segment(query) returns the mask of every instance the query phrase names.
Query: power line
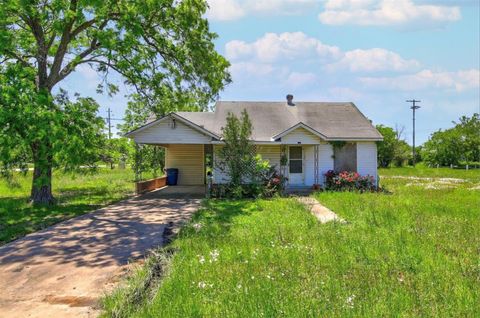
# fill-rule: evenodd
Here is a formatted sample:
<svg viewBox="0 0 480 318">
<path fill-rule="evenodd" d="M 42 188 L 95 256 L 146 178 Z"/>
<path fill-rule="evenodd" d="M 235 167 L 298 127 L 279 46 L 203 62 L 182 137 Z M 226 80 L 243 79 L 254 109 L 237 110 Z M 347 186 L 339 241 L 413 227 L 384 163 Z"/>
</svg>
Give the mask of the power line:
<svg viewBox="0 0 480 318">
<path fill-rule="evenodd" d="M 421 107 L 415 104 L 418 103 L 420 103 L 422 101 L 413 99 L 414 100 L 408 100 L 405 102 L 412 103 L 412 106 L 409 108 L 412 109 L 413 115 L 413 143 L 412 148 L 413 158 L 412 163 L 413 161 L 413 166 L 415 166 L 416 160 L 415 140 L 415 111 Z"/>
<path fill-rule="evenodd" d="M 113 124 L 112 126 L 112 121 L 125 121 L 125 119 L 119 118 L 112 118 L 113 113 L 111 109 L 109 107 L 107 110 L 107 117 L 101 117 L 106 121 L 108 128 L 108 139 L 111 139 L 112 137 L 112 130 Z"/>
</svg>

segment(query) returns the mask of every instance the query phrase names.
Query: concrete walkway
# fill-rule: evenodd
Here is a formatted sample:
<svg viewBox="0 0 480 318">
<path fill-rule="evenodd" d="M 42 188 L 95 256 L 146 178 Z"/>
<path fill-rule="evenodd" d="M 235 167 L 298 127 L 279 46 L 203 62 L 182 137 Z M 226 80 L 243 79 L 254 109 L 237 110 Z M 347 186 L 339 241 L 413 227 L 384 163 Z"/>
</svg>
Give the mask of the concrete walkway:
<svg viewBox="0 0 480 318">
<path fill-rule="evenodd" d="M 326 223 L 331 221 L 335 221 L 345 223 L 345 220 L 339 217 L 331 210 L 324 206 L 313 197 L 297 197 L 297 200 L 303 204 L 308 207 L 309 211 L 322 223 Z"/>
<path fill-rule="evenodd" d="M 85 215 L 63 222 L 0 247 L 0 317 L 94 317 L 99 313 L 97 304 L 100 297 L 107 291 L 111 290 L 128 269 L 128 263 L 142 258 L 147 250 L 162 245 L 164 231 L 167 225 L 179 226 L 188 219 L 199 207 L 204 187 L 168 187 L 147 194 L 129 199 Z"/>
</svg>

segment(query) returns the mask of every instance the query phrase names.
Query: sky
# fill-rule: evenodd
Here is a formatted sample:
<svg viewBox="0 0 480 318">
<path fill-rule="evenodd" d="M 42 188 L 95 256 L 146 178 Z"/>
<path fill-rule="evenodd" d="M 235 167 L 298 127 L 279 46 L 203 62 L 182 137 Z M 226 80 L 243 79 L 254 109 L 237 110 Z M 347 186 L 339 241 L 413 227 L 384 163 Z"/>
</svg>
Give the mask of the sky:
<svg viewBox="0 0 480 318">
<path fill-rule="evenodd" d="M 421 100 L 416 116 L 416 135 L 417 145 L 426 141 L 433 131 L 453 127 L 452 122 L 462 116 L 480 112 L 480 0 L 227 0 L 208 0 L 210 8 L 206 15 L 210 23 L 211 30 L 217 33 L 216 49 L 230 61 L 233 82 L 220 93 L 220 100 L 284 101 L 287 94 L 294 94 L 294 101 L 352 101 L 375 124 L 404 128 L 404 137 L 410 144 L 412 137 L 412 112 L 406 100 Z M 93 96 L 100 104 L 102 117 L 110 107 L 114 118 L 122 118 L 128 101 L 125 95 L 132 90 L 120 83 L 121 92 L 113 97 L 97 94 L 98 75 L 87 65 L 83 65 L 61 86 L 72 92 L 78 92 L 84 96 Z"/>
</svg>

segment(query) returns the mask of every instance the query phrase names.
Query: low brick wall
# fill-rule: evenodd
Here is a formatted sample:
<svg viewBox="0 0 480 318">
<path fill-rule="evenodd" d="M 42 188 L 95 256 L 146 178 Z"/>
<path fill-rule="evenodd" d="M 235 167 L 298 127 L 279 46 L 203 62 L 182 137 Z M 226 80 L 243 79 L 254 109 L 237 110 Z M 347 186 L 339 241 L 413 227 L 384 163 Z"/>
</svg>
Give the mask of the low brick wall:
<svg viewBox="0 0 480 318">
<path fill-rule="evenodd" d="M 137 194 L 141 194 L 147 192 L 166 186 L 166 177 L 161 177 L 157 178 L 144 181 L 136 182 L 136 192 Z"/>
</svg>

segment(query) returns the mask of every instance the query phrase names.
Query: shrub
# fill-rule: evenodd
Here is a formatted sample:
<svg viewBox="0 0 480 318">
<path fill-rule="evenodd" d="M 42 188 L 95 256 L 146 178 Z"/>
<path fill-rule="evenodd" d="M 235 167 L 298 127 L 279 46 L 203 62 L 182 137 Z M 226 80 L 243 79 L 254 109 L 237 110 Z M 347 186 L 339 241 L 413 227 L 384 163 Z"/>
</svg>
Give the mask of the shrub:
<svg viewBox="0 0 480 318">
<path fill-rule="evenodd" d="M 255 158 L 255 164 L 254 173 L 251 175 L 250 182 L 237 185 L 229 184 L 217 184 L 213 186 L 211 196 L 217 198 L 232 198 L 236 199 L 245 198 L 267 198 L 272 197 L 282 192 L 286 182 L 286 178 L 279 175 L 275 166 L 270 166 L 268 161 L 262 160 L 261 156 L 258 154 Z"/>
<path fill-rule="evenodd" d="M 351 191 L 358 190 L 362 192 L 370 191 L 374 191 L 377 189 L 374 177 L 369 175 L 363 176 L 356 172 L 346 171 L 338 172 L 331 170 L 324 174 L 326 178 L 326 190 L 343 191 Z"/>
</svg>

